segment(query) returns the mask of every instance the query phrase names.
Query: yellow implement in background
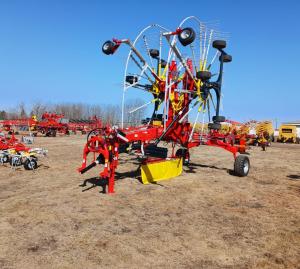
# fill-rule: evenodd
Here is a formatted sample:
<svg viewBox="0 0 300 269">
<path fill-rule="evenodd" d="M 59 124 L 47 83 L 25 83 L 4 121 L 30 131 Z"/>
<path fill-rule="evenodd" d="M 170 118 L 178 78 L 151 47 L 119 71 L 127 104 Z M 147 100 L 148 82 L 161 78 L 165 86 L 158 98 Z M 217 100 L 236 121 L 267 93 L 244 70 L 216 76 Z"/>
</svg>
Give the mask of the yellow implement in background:
<svg viewBox="0 0 300 269">
<path fill-rule="evenodd" d="M 141 165 L 141 173 L 142 183 L 145 184 L 154 183 L 158 181 L 165 180 L 178 176 L 182 173 L 183 162 L 183 158 L 177 158 L 173 159 L 167 160 L 153 162 Z"/>
</svg>

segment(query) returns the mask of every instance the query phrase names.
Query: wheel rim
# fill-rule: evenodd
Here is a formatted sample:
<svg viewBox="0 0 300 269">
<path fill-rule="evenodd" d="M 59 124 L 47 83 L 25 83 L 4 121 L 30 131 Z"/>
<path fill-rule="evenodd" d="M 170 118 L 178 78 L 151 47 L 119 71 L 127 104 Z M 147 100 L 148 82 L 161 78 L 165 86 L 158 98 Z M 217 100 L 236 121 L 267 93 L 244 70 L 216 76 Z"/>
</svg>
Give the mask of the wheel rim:
<svg viewBox="0 0 300 269">
<path fill-rule="evenodd" d="M 243 170 L 244 174 L 247 174 L 249 170 L 249 162 L 246 160 L 243 165 Z"/>
<path fill-rule="evenodd" d="M 190 32 L 187 30 L 186 30 L 182 31 L 182 33 L 180 35 L 182 39 L 186 39 L 190 36 Z"/>
<path fill-rule="evenodd" d="M 34 169 L 35 165 L 34 161 L 31 160 L 30 162 L 29 160 L 28 167 L 31 171 L 32 170 Z"/>
</svg>

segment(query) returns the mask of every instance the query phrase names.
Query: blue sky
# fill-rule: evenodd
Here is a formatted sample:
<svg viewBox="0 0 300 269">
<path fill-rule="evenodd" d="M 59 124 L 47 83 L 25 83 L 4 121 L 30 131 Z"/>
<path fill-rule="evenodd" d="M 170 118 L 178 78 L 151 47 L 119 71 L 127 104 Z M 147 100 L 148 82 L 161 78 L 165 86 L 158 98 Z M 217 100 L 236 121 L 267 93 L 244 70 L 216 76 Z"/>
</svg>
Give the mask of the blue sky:
<svg viewBox="0 0 300 269">
<path fill-rule="evenodd" d="M 194 15 L 205 21 L 219 20 L 222 29 L 231 33 L 230 42 L 227 50 L 233 55 L 233 62 L 226 66 L 224 97 L 223 103 L 225 116 L 238 120 L 259 119 L 277 119 L 281 121 L 300 119 L 300 88 L 296 81 L 300 75 L 299 63 L 300 59 L 300 25 L 299 21 L 300 1 L 191 1 L 41 1 L 9 1 L 1 0 L 0 5 L 0 109 L 12 107 L 23 100 L 28 107 L 33 101 L 53 102 L 62 102 L 107 103 L 118 104 L 121 100 L 122 89 L 121 85 L 127 51 L 123 47 L 116 56 L 108 57 L 100 53 L 101 43 L 113 37 L 128 37 L 133 39 L 140 30 L 151 23 L 158 23 L 174 30 L 181 20 L 187 16 Z"/>
</svg>

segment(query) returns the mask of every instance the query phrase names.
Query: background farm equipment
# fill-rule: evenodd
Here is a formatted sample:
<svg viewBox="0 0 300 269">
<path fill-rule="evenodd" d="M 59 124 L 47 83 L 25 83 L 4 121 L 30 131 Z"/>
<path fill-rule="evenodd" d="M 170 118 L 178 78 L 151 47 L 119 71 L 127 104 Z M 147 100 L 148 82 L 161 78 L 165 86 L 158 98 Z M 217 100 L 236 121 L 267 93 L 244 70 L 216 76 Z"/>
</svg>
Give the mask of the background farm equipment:
<svg viewBox="0 0 300 269">
<path fill-rule="evenodd" d="M 279 135 L 277 139 L 278 142 L 287 143 L 295 143 L 299 144 L 300 142 L 300 136 L 298 132 L 297 127 L 294 125 L 290 125 L 284 124 L 280 126 L 279 131 Z"/>
<path fill-rule="evenodd" d="M 69 120 L 68 125 L 69 130 L 73 132 L 74 133 L 81 132 L 82 134 L 86 134 L 86 133 L 98 128 L 101 128 L 102 126 L 102 121 L 98 118 L 95 116 L 88 120 L 82 119 L 73 119 Z"/>
<path fill-rule="evenodd" d="M 74 119 L 74 120 L 65 119 L 63 114 L 49 113 L 47 112 L 42 115 L 41 120 L 38 120 L 36 116 L 26 119 L 6 120 L 0 121 L 0 124 L 2 124 L 4 130 L 10 133 L 18 133 L 18 131 L 29 131 L 35 136 L 39 133 L 49 137 L 54 137 L 58 134 L 69 135 L 71 130 L 74 133 L 78 132 L 78 131 L 84 134 L 94 129 L 102 126 L 101 120 L 96 117 L 92 117 L 91 119 L 87 120 L 78 120 Z"/>
<path fill-rule="evenodd" d="M 141 182 L 146 183 L 151 183 L 177 176 L 182 173 L 182 164 L 188 165 L 190 160 L 190 149 L 202 145 L 218 147 L 228 151 L 234 156 L 234 173 L 239 176 L 246 176 L 250 168 L 250 163 L 247 155 L 237 153 L 245 153 L 245 145 L 244 140 L 238 145 L 227 142 L 225 135 L 220 132 L 221 123 L 225 121 L 225 117 L 220 115 L 221 92 L 224 63 L 231 62 L 232 57 L 225 52 L 226 41 L 219 39 L 223 34 L 202 22 L 197 18 L 192 16 L 183 20 L 175 31 L 171 31 L 157 24 L 144 28 L 133 42 L 128 39 L 114 39 L 103 44 L 102 50 L 105 55 L 113 55 L 121 45 L 128 45 L 130 49 L 125 69 L 121 127 L 109 126 L 94 130 L 89 133 L 83 152 L 83 162 L 79 170 L 82 174 L 99 164 L 104 166 L 99 178 L 108 182 L 108 193 L 114 193 L 114 179 L 120 153 L 135 153 L 140 161 L 141 173 Z M 125 95 L 130 90 L 137 92 L 145 92 L 152 97 L 150 101 L 128 113 L 133 113 L 144 107 L 153 104 L 152 116 L 143 121 L 143 126 L 125 128 L 123 121 L 124 117 Z M 196 130 L 199 115 L 202 115 L 202 127 L 206 114 L 209 120 L 207 135 Z M 195 121 L 191 124 L 188 118 L 194 108 L 196 110 Z M 211 46 L 215 49 L 209 62 L 208 56 Z M 88 164 L 88 156 L 92 152 L 92 162 Z M 215 116 L 211 117 L 212 110 L 214 110 Z M 218 58 L 219 64 L 213 65 Z M 162 146 L 163 143 L 170 146 Z"/>
<path fill-rule="evenodd" d="M 0 136 L 0 164 L 9 163 L 12 168 L 18 167 L 23 165 L 26 170 L 35 170 L 38 166 L 37 161 L 38 163 L 38 157 L 42 156 L 46 156 L 47 150 L 40 148 L 29 148 L 22 143 L 19 142 L 17 138 L 15 138 L 14 134 L 10 137 Z"/>
</svg>

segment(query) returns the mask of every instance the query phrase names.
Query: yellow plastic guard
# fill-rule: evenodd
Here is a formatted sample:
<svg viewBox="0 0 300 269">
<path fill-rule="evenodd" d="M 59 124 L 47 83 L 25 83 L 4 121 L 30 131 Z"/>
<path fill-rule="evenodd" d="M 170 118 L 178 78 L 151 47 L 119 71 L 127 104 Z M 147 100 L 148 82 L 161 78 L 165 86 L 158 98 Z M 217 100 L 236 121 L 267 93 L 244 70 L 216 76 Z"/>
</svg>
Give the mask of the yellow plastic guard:
<svg viewBox="0 0 300 269">
<path fill-rule="evenodd" d="M 169 179 L 178 176 L 182 173 L 183 159 L 181 158 L 175 158 L 177 159 L 165 160 L 141 165 L 141 173 L 142 183 L 145 184 L 153 183 L 159 181 Z"/>
</svg>

